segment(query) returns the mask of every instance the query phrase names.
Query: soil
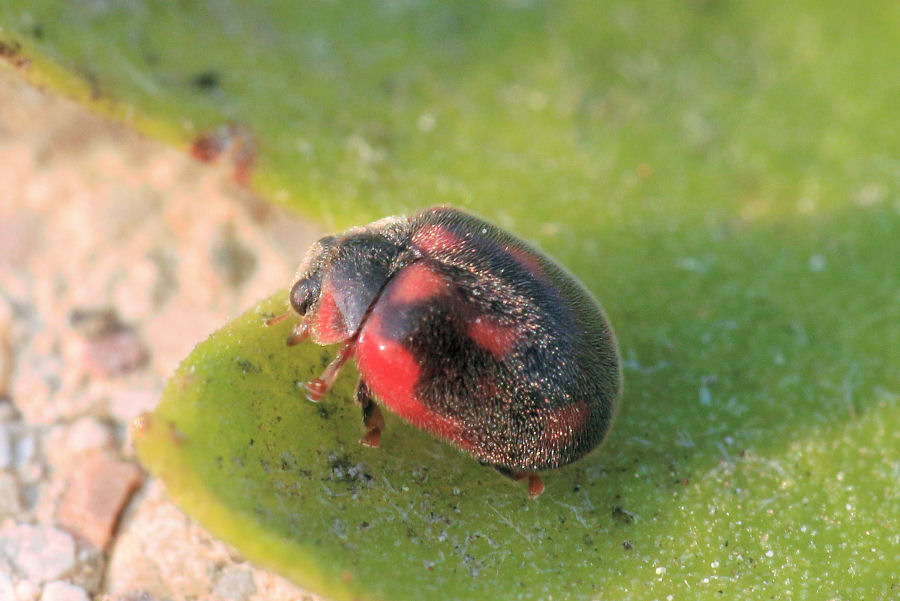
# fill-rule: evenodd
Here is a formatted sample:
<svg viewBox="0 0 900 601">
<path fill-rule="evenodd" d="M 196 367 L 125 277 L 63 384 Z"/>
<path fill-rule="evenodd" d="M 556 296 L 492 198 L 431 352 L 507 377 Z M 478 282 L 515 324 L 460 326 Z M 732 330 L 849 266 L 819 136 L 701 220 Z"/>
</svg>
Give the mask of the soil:
<svg viewBox="0 0 900 601">
<path fill-rule="evenodd" d="M 139 467 L 128 439 L 128 423 L 155 406 L 167 378 L 194 344 L 259 300 L 286 286 L 304 250 L 320 233 L 317 227 L 270 206 L 244 188 L 227 162 L 203 163 L 190 157 L 189 149 L 173 149 L 92 114 L 86 108 L 26 83 L 18 70 L 0 63 L 0 599 L 36 600 L 119 599 L 198 599 L 238 601 L 314 598 L 279 577 L 250 565 L 233 549 L 216 540 L 171 503 L 161 485 Z"/>
</svg>

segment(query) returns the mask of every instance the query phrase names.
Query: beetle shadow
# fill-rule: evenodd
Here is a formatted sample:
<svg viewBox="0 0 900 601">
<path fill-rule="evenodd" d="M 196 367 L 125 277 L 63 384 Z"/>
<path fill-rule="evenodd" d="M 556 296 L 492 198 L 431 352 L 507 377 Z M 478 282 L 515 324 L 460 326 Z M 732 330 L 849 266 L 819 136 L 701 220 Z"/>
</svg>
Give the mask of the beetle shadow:
<svg viewBox="0 0 900 601">
<path fill-rule="evenodd" d="M 659 516 L 672 510 L 652 490 L 678 491 L 720 473 L 750 472 L 773 485 L 808 476 L 798 464 L 786 468 L 793 449 L 864 418 L 876 405 L 897 400 L 888 390 L 897 390 L 897 352 L 875 342 L 896 330 L 896 292 L 900 287 L 900 272 L 896 268 L 900 215 L 891 207 L 856 207 L 825 214 L 747 225 L 736 223 L 705 232 L 642 231 L 639 239 L 624 231 L 603 232 L 608 242 L 596 271 L 585 278 L 587 284 L 602 300 L 619 338 L 626 388 L 617 419 L 603 449 L 590 457 L 584 466 L 573 469 L 575 486 L 604 481 L 608 484 L 590 489 L 593 502 L 607 502 L 613 518 L 621 511 Z M 715 485 L 730 486 L 729 477 L 714 478 Z"/>
</svg>

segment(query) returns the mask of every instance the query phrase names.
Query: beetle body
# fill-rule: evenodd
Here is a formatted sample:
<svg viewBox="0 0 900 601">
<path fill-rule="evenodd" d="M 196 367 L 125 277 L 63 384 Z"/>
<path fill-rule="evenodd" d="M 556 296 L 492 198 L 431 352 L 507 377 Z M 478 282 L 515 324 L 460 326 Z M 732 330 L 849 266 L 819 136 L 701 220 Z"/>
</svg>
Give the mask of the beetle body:
<svg viewBox="0 0 900 601">
<path fill-rule="evenodd" d="M 333 382 L 341 365 L 354 355 L 361 375 L 357 395 L 368 431 L 362 442 L 377 447 L 383 422 L 373 398 L 407 422 L 449 442 L 510 476 L 530 475 L 532 497 L 543 488 L 534 471 L 558 468 L 579 459 L 600 444 L 610 427 L 622 386 L 616 340 L 599 304 L 577 280 L 551 260 L 508 233 L 472 215 L 453 208 L 437 207 L 410 217 L 390 218 L 318 241 L 307 254 L 295 278 L 290 298 L 293 309 L 305 317 L 288 341 L 294 344 L 308 334 L 319 344 L 343 343 L 340 354 L 321 377 L 309 383 L 310 398 L 317 401 Z"/>
</svg>

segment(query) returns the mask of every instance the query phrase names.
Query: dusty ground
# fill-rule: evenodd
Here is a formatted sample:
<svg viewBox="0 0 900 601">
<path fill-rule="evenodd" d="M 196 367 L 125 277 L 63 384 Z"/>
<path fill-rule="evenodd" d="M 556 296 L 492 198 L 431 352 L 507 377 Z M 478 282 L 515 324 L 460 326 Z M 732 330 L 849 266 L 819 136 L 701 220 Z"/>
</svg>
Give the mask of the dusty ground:
<svg viewBox="0 0 900 601">
<path fill-rule="evenodd" d="M 232 549 L 215 540 L 170 503 L 160 485 L 141 470 L 127 441 L 127 426 L 134 417 L 154 407 L 167 377 L 197 341 L 258 300 L 287 284 L 299 258 L 318 232 L 312 227 L 269 208 L 236 184 L 227 167 L 201 164 L 184 153 L 147 140 L 126 129 L 93 116 L 86 109 L 25 84 L 17 71 L 0 63 L 0 600 L 161 599 L 220 599 L 230 601 L 311 598 L 278 577 L 249 565 Z"/>
</svg>

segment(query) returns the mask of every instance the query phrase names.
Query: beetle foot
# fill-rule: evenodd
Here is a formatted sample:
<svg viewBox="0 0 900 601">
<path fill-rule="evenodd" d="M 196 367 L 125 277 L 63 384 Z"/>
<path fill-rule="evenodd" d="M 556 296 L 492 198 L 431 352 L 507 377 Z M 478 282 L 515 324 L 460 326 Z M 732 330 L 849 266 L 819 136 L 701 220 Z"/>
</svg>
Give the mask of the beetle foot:
<svg viewBox="0 0 900 601">
<path fill-rule="evenodd" d="M 304 384 L 307 392 L 307 399 L 313 402 L 319 402 L 323 396 L 327 393 L 328 387 L 325 381 L 320 378 L 316 378 Z"/>
<path fill-rule="evenodd" d="M 380 444 L 381 430 L 380 428 L 373 428 L 366 433 L 359 441 L 362 445 L 372 448 L 378 448 Z"/>
<path fill-rule="evenodd" d="M 492 464 L 482 461 L 481 465 L 490 465 L 500 473 L 518 482 L 528 479 L 528 493 L 531 500 L 535 499 L 543 493 L 544 487 L 541 477 L 536 472 L 516 471 L 507 467 Z"/>
<path fill-rule="evenodd" d="M 294 326 L 286 341 L 287 346 L 293 346 L 298 344 L 307 338 L 308 334 L 308 327 L 305 321 Z"/>
<path fill-rule="evenodd" d="M 544 485 L 540 476 L 533 472 L 519 472 L 512 475 L 518 481 L 528 480 L 528 494 L 530 499 L 533 500 L 542 494 L 544 490 Z"/>
<path fill-rule="evenodd" d="M 318 402 L 330 389 L 334 383 L 342 367 L 353 354 L 355 347 L 355 340 L 350 340 L 343 345 L 335 358 L 325 369 L 319 378 L 316 378 L 306 383 L 307 398 L 313 402 Z"/>
<path fill-rule="evenodd" d="M 522 475 L 522 479 L 527 477 L 528 481 L 528 493 L 531 500 L 535 499 L 543 493 L 544 489 L 544 485 L 541 478 L 538 474 L 531 472 Z"/>
<path fill-rule="evenodd" d="M 360 377 L 355 394 L 356 401 L 361 407 L 363 420 L 363 424 L 367 431 L 365 435 L 360 439 L 360 443 L 368 447 L 377 448 L 380 443 L 381 433 L 385 425 L 383 416 L 378 406 L 375 402 L 365 382 Z"/>
</svg>

